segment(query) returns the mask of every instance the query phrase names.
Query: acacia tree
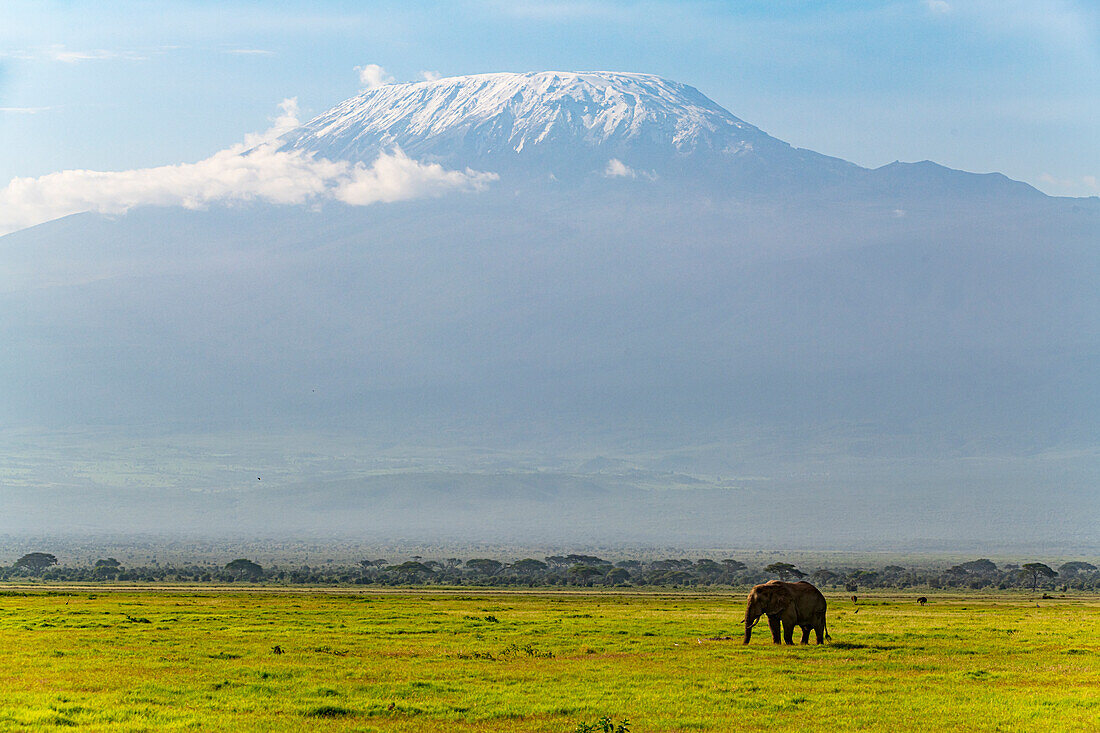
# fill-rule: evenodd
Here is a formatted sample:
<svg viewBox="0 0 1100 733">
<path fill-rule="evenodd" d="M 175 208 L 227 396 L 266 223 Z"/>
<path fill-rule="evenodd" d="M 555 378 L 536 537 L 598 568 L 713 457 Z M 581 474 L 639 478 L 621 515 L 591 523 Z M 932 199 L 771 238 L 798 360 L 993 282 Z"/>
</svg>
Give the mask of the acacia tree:
<svg viewBox="0 0 1100 733">
<path fill-rule="evenodd" d="M 38 552 L 33 552 L 24 555 L 14 563 L 14 567 L 19 568 L 25 568 L 37 575 L 48 567 L 58 564 L 57 558 L 53 554 Z"/>
<path fill-rule="evenodd" d="M 595 566 L 582 564 L 576 564 L 569 568 L 569 574 L 579 578 L 586 586 L 591 584 L 591 579 L 596 576 L 604 575 L 604 569 Z"/>
<path fill-rule="evenodd" d="M 722 573 L 725 569 L 722 565 L 710 559 L 701 559 L 695 562 L 695 571 L 700 574 L 707 576 L 714 576 Z"/>
<path fill-rule="evenodd" d="M 1037 589 L 1040 575 L 1049 578 L 1055 577 L 1058 573 L 1044 563 L 1039 562 L 1025 563 L 1020 570 L 1021 574 L 1031 578 L 1031 586 L 1033 590 Z"/>
<path fill-rule="evenodd" d="M 114 558 L 107 558 L 97 560 L 94 567 L 94 572 L 96 576 L 113 578 L 121 572 L 121 562 Z"/>
<path fill-rule="evenodd" d="M 848 577 L 849 582 L 856 585 L 865 585 L 873 587 L 878 579 L 879 574 L 875 571 L 863 570 L 854 570 Z"/>
<path fill-rule="evenodd" d="M 479 573 L 490 576 L 494 575 L 502 569 L 503 563 L 494 559 L 482 558 L 477 558 L 466 561 L 466 567 Z"/>
<path fill-rule="evenodd" d="M 624 568 L 617 567 L 608 572 L 605 578 L 606 582 L 610 584 L 615 584 L 624 583 L 630 580 L 630 572 Z"/>
<path fill-rule="evenodd" d="M 263 574 L 263 568 L 259 565 L 247 559 L 241 559 L 233 560 L 225 566 L 225 569 L 233 575 L 240 579 L 249 580 L 258 580 L 262 578 Z"/>
<path fill-rule="evenodd" d="M 526 558 L 513 563 L 512 568 L 515 572 L 527 575 L 532 575 L 546 570 L 549 566 L 545 563 L 531 558 Z"/>
<path fill-rule="evenodd" d="M 985 558 L 969 561 L 961 564 L 956 567 L 967 573 L 986 575 L 997 572 L 997 565 L 990 560 Z"/>
<path fill-rule="evenodd" d="M 777 562 L 769 565 L 764 568 L 765 572 L 776 574 L 785 579 L 789 579 L 794 578 L 799 579 L 805 577 L 805 573 L 799 570 L 794 565 L 787 563 Z"/>
<path fill-rule="evenodd" d="M 387 571 L 394 572 L 406 576 L 414 577 L 427 576 L 431 576 L 434 571 L 426 565 L 420 562 L 414 560 L 410 560 L 397 565 L 390 566 L 386 568 Z"/>
</svg>

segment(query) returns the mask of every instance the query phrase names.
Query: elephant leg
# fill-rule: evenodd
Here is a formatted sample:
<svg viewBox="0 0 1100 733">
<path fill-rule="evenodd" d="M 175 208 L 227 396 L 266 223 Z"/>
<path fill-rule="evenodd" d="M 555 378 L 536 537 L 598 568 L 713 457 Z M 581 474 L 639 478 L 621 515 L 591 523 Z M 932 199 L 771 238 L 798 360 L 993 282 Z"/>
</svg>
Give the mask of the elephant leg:
<svg viewBox="0 0 1100 733">
<path fill-rule="evenodd" d="M 773 639 L 773 643 L 777 644 L 781 644 L 781 634 L 780 619 L 777 617 L 769 616 L 768 619 L 769 627 L 771 631 Z"/>
<path fill-rule="evenodd" d="M 788 645 L 793 645 L 793 635 L 795 624 L 791 622 L 785 621 L 783 623 L 783 632 L 784 642 Z"/>
<path fill-rule="evenodd" d="M 823 644 L 824 640 L 824 633 L 826 625 L 825 613 L 821 613 L 815 617 L 813 626 L 816 637 L 816 641 L 818 645 Z"/>
<path fill-rule="evenodd" d="M 806 646 L 809 642 L 809 639 L 811 627 L 808 625 L 801 626 L 802 634 L 801 644 Z"/>
</svg>

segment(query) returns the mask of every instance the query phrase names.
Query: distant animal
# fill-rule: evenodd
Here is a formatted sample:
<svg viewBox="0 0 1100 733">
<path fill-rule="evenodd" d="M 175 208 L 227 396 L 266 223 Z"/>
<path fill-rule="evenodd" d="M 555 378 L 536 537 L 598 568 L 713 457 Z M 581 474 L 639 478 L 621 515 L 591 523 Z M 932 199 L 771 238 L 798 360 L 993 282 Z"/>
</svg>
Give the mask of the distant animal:
<svg viewBox="0 0 1100 733">
<path fill-rule="evenodd" d="M 854 596 L 851 596 L 851 600 L 853 603 L 857 603 L 858 602 L 858 598 L 856 595 L 852 595 Z"/>
<path fill-rule="evenodd" d="M 1046 593 L 1045 592 L 1042 596 L 1042 599 L 1051 599 L 1054 597 L 1050 595 Z"/>
<path fill-rule="evenodd" d="M 745 627 L 743 644 L 749 644 L 752 630 L 762 615 L 767 615 L 774 644 L 793 644 L 793 633 L 796 626 L 802 629 L 801 644 L 808 644 L 811 629 L 815 632 L 817 644 L 822 644 L 825 639 L 830 639 L 826 625 L 826 600 L 819 590 L 810 583 L 803 581 L 793 583 L 775 580 L 753 587 L 748 597 L 744 621 Z"/>
<path fill-rule="evenodd" d="M 272 652 L 277 655 L 280 655 L 284 653 L 280 645 L 276 645 L 272 647 Z"/>
<path fill-rule="evenodd" d="M 924 606 L 928 601 L 927 597 L 921 597 L 917 598 L 917 603 L 922 606 Z"/>
</svg>

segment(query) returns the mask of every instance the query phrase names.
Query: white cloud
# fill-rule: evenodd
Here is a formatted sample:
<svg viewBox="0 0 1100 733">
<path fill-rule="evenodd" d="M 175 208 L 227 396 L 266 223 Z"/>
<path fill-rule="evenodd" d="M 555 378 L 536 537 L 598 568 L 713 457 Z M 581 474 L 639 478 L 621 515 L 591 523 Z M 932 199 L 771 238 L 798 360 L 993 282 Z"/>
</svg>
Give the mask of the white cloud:
<svg viewBox="0 0 1100 733">
<path fill-rule="evenodd" d="M 117 56 L 112 52 L 104 50 L 82 51 L 68 51 L 61 48 L 51 50 L 50 56 L 53 60 L 68 63 L 75 63 L 80 61 L 93 60 L 100 60 L 114 58 Z"/>
<path fill-rule="evenodd" d="M 609 160 L 603 172 L 604 177 L 613 178 L 619 177 L 633 179 L 641 178 L 648 181 L 656 181 L 658 177 L 655 171 L 638 171 L 628 166 L 618 159 L 614 158 Z"/>
<path fill-rule="evenodd" d="M 276 54 L 272 51 L 264 49 L 246 48 L 239 48 L 237 49 L 228 49 L 223 52 L 225 53 L 235 55 L 248 55 L 271 56 Z"/>
<path fill-rule="evenodd" d="M 47 48 L 45 54 L 48 59 L 65 63 L 75 63 L 84 61 L 117 59 L 130 60 L 147 60 L 147 56 L 131 51 L 124 51 L 100 49 L 81 51 L 68 50 L 64 45 L 54 45 Z"/>
<path fill-rule="evenodd" d="M 313 159 L 299 153 L 277 152 L 275 145 L 264 145 L 247 153 L 239 146 L 221 151 L 200 162 L 125 171 L 108 172 L 84 170 L 68 170 L 39 177 L 13 179 L 0 193 L 0 232 L 11 231 L 62 216 L 83 211 L 118 214 L 138 205 L 178 205 L 190 208 L 200 208 L 216 201 L 237 202 L 259 199 L 282 204 L 302 203 L 324 193 L 330 181 L 346 174 L 347 164 Z"/>
<path fill-rule="evenodd" d="M 34 52 L 23 49 L 9 49 L 7 50 L 0 50 L 0 58 L 8 58 L 18 60 L 34 60 L 38 58 Z"/>
<path fill-rule="evenodd" d="M 1100 57 L 1100 15 L 1094 2 L 1075 2 L 1071 0 L 974 0 L 958 7 L 959 16 L 968 16 L 992 33 L 1029 38 L 1033 43 L 1041 43 L 1049 50 L 1074 58 L 1079 63 L 1095 66 Z"/>
<path fill-rule="evenodd" d="M 609 161 L 604 171 L 604 176 L 609 177 L 621 177 L 636 178 L 637 174 L 633 169 L 626 165 L 618 159 L 612 158 Z"/>
<path fill-rule="evenodd" d="M 499 177 L 494 173 L 479 172 L 468 169 L 464 171 L 448 170 L 437 164 L 423 164 L 409 158 L 399 149 L 390 154 L 380 156 L 370 168 L 358 164 L 334 188 L 333 195 L 336 199 L 352 205 L 365 205 L 441 195 L 450 191 L 480 191 Z"/>
<path fill-rule="evenodd" d="M 949 3 L 944 0 L 925 0 L 924 4 L 933 14 L 948 14 L 952 9 Z"/>
<path fill-rule="evenodd" d="M 88 211 L 118 215 L 136 206 L 153 205 L 201 208 L 214 203 L 236 203 L 257 200 L 278 204 L 299 204 L 335 199 L 354 206 L 441 195 L 453 191 L 479 191 L 498 178 L 494 173 L 448 170 L 437 164 L 423 164 L 408 158 L 400 149 L 380 156 L 369 166 L 319 158 L 301 151 L 281 151 L 275 137 L 298 125 L 296 99 L 286 99 L 280 106 L 282 112 L 267 132 L 247 135 L 245 141 L 198 162 L 124 171 L 67 170 L 34 178 L 16 178 L 0 191 L 0 235 L 73 213 Z"/>
<path fill-rule="evenodd" d="M 62 44 L 54 44 L 48 46 L 32 48 L 0 50 L 0 57 L 28 61 L 52 61 L 70 64 L 87 61 L 112 60 L 141 61 L 149 59 L 150 54 L 157 55 L 182 46 L 162 46 L 145 49 L 141 51 L 126 49 L 111 50 L 107 49 L 71 50 Z"/>
<path fill-rule="evenodd" d="M 0 107 L 0 113 L 29 114 L 35 114 L 53 109 L 54 108 L 46 106 L 48 107 Z"/>
<path fill-rule="evenodd" d="M 602 2 L 582 1 L 578 2 L 550 0 L 495 0 L 489 4 L 495 11 L 522 18 L 544 21 L 560 21 L 602 19 L 622 20 L 628 17 L 626 12 L 613 4 Z"/>
<path fill-rule="evenodd" d="M 424 70 L 420 72 L 420 76 L 422 80 L 431 82 L 432 81 L 436 81 L 441 78 L 441 74 L 437 71 L 428 70 Z"/>
<path fill-rule="evenodd" d="M 366 64 L 368 65 L 355 67 L 355 71 L 358 72 L 361 85 L 367 90 L 374 89 L 394 82 L 394 78 L 386 73 L 385 69 L 379 65 L 375 64 Z"/>
<path fill-rule="evenodd" d="M 1078 177 L 1058 177 L 1048 173 L 1044 173 L 1039 176 L 1039 180 L 1046 185 L 1047 192 L 1056 195 L 1083 196 L 1095 195 L 1100 192 L 1100 181 L 1096 175 L 1085 175 Z"/>
<path fill-rule="evenodd" d="M 278 106 L 282 113 L 272 120 L 272 125 L 267 131 L 260 133 L 250 133 L 245 136 L 244 145 L 246 149 L 274 140 L 300 125 L 298 104 L 297 97 L 284 99 Z"/>
</svg>

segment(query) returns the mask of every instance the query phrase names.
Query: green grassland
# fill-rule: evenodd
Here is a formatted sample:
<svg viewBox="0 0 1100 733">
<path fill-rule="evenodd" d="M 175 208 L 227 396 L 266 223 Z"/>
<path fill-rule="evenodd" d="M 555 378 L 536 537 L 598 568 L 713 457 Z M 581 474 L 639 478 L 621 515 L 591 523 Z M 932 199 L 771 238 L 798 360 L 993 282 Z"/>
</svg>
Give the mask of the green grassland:
<svg viewBox="0 0 1100 733">
<path fill-rule="evenodd" d="M 1100 729 L 1100 597 L 1080 595 L 1041 601 L 1029 593 L 930 595 L 931 603 L 920 608 L 913 594 L 862 595 L 856 605 L 843 593 L 828 594 L 831 643 L 820 647 L 775 647 L 762 623 L 748 647 L 739 642 L 744 593 L 406 591 L 354 593 L 248 592 L 202 588 L 176 590 L 0 589 L 0 730 L 78 726 L 97 731 L 131 730 L 550 731 L 568 733 L 603 716 L 630 721 L 630 731 L 851 730 L 1079 731 Z"/>
</svg>

